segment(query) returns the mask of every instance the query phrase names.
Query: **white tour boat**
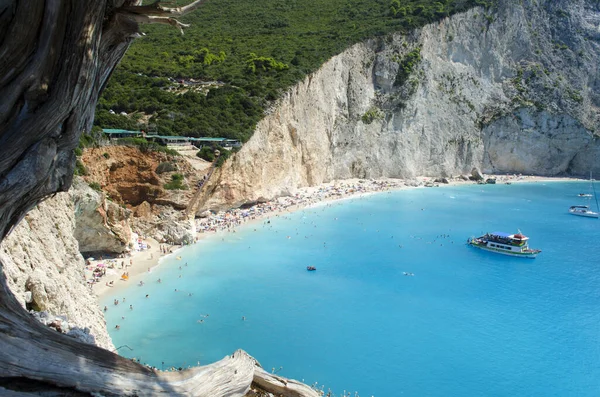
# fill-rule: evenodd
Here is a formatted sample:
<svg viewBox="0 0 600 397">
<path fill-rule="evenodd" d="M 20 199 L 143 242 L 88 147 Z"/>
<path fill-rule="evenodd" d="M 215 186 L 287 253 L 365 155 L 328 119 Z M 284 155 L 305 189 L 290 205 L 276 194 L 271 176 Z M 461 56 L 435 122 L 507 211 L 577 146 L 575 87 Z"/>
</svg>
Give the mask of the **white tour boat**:
<svg viewBox="0 0 600 397">
<path fill-rule="evenodd" d="M 495 232 L 493 233 L 489 233 L 477 238 L 473 237 L 468 240 L 468 244 L 474 247 L 501 254 L 512 256 L 530 258 L 535 258 L 542 250 L 529 248 L 528 243 L 529 238 L 520 233 L 514 234 L 510 234 L 502 232 Z"/>
</svg>

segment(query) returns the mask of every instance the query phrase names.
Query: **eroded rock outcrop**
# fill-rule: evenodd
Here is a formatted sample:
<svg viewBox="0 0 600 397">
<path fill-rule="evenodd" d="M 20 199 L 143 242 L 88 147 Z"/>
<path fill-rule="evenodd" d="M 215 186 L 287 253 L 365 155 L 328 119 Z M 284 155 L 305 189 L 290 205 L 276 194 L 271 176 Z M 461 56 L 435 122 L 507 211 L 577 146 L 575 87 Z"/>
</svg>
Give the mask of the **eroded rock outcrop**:
<svg viewBox="0 0 600 397">
<path fill-rule="evenodd" d="M 109 253 L 121 253 L 127 250 L 132 239 L 132 232 L 130 224 L 131 211 L 108 200 L 104 194 L 93 189 L 80 179 L 76 178 L 69 192 L 74 205 L 76 224 L 74 235 L 79 244 L 79 251 L 83 253 L 92 253 L 96 252 Z"/>
<path fill-rule="evenodd" d="M 194 224 L 190 221 L 180 212 L 175 210 L 171 207 L 157 205 L 151 206 L 147 203 L 139 206 L 136 210 L 136 216 L 132 220 L 132 224 L 136 231 L 142 235 L 151 237 L 160 242 L 178 245 L 191 244 L 194 240 Z"/>
<path fill-rule="evenodd" d="M 146 151 L 142 152 L 138 147 L 118 146 L 107 146 L 98 148 L 88 148 L 83 151 L 82 159 L 88 174 L 83 178 L 89 183 L 98 184 L 111 199 L 117 203 L 135 207 L 145 202 L 152 204 L 166 205 L 178 209 L 185 209 L 192 195 L 192 188 L 202 176 L 203 172 L 199 172 L 182 156 L 171 156 L 161 152 Z M 169 183 L 174 174 L 180 174 L 184 176 L 183 189 L 168 189 L 165 185 Z"/>
<path fill-rule="evenodd" d="M 4 240 L 0 246 L 0 258 L 10 288 L 19 302 L 29 310 L 51 313 L 43 318 L 64 316 L 65 324 L 60 326 L 65 333 L 72 329 L 72 334 L 80 334 L 80 340 L 86 340 L 106 349 L 114 349 L 106 328 L 104 317 L 94 296 L 86 285 L 84 274 L 84 260 L 79 251 L 78 241 L 74 238 L 75 226 L 74 207 L 69 193 L 60 193 L 40 204 L 21 221 Z"/>
<path fill-rule="evenodd" d="M 500 1 L 495 9 L 476 8 L 415 31 L 410 35 L 395 35 L 358 44 L 324 64 L 321 69 L 290 90 L 258 125 L 254 136 L 211 182 L 213 195 L 206 195 L 202 209 L 253 201 L 260 197 L 273 197 L 288 194 L 298 187 L 347 178 L 442 176 L 468 174 L 474 166 L 486 173 L 528 173 L 540 175 L 586 175 L 591 168 L 599 174 L 600 132 L 600 75 L 600 10 L 597 5 L 584 1 Z"/>
</svg>

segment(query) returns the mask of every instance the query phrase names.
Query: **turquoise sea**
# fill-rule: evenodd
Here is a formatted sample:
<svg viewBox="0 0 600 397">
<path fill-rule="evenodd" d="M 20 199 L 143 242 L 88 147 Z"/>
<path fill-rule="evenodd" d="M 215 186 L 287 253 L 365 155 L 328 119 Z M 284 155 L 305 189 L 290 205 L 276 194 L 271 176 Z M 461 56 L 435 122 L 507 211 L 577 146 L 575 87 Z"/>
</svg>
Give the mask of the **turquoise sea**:
<svg viewBox="0 0 600 397">
<path fill-rule="evenodd" d="M 132 287 L 103 299 L 109 331 L 120 354 L 162 368 L 212 363 L 240 348 L 257 358 L 265 369 L 331 390 L 338 396 L 347 391 L 364 396 L 600 396 L 600 221 L 568 215 L 568 206 L 586 202 L 576 194 L 588 191 L 588 182 L 541 182 L 524 184 L 423 188 L 376 194 L 330 203 L 242 226 L 234 233 L 219 233 L 182 250 L 164 260 L 161 266 L 131 282 Z M 514 258 L 478 250 L 465 244 L 468 237 L 496 231 L 515 232 L 520 230 L 530 238 L 530 246 L 544 251 L 535 259 Z M 115 307 L 111 301 L 125 297 L 127 301 Z M 307 264 L 318 267 L 316 272 L 307 272 Z M 142 287 L 132 286 L 141 279 L 147 283 Z"/>
</svg>

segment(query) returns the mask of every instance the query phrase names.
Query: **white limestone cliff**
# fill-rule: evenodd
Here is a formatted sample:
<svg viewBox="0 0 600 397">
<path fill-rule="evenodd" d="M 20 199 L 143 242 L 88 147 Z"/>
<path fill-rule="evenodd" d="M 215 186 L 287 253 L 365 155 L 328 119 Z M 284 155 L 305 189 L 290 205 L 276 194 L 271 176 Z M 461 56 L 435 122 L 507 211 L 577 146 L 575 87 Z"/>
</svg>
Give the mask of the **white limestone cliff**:
<svg viewBox="0 0 600 397">
<path fill-rule="evenodd" d="M 73 203 L 69 193 L 59 193 L 40 204 L 21 221 L 2 242 L 0 246 L 0 257 L 9 287 L 19 302 L 26 308 L 42 312 L 48 312 L 55 316 L 64 316 L 66 323 L 62 328 L 69 328 L 77 333 L 93 337 L 88 339 L 98 346 L 111 350 L 115 348 L 107 331 L 103 315 L 94 296 L 86 285 L 84 274 L 84 260 L 79 251 L 78 241 L 74 238 L 75 222 Z M 89 335 L 84 332 L 85 328 L 89 328 Z M 81 332 L 74 331 L 77 327 Z"/>
<path fill-rule="evenodd" d="M 599 174 L 600 128 L 600 9 L 587 1 L 517 1 L 503 0 L 493 9 L 476 8 L 424 27 L 407 36 L 394 35 L 357 44 L 327 62 L 316 72 L 287 92 L 258 125 L 254 135 L 211 181 L 205 201 L 199 211 L 289 194 L 299 187 L 314 185 L 336 179 L 389 177 L 446 176 L 470 172 L 473 167 L 496 173 L 525 173 L 541 175 L 586 175 L 590 169 Z M 421 56 L 404 79 L 399 71 L 410 54 Z"/>
<path fill-rule="evenodd" d="M 18 224 L 0 246 L 0 260 L 3 264 L 9 286 L 21 304 L 28 309 L 41 313 L 36 317 L 45 324 L 58 323 L 63 332 L 72 334 L 87 342 L 109 349 L 114 349 L 107 331 L 103 314 L 99 308 L 96 297 L 87 286 L 84 276 L 84 260 L 80 252 L 122 253 L 126 250 L 131 239 L 130 211 L 107 200 L 104 194 L 91 188 L 80 178 L 75 178 L 73 185 L 68 193 L 59 193 L 39 205 Z"/>
</svg>

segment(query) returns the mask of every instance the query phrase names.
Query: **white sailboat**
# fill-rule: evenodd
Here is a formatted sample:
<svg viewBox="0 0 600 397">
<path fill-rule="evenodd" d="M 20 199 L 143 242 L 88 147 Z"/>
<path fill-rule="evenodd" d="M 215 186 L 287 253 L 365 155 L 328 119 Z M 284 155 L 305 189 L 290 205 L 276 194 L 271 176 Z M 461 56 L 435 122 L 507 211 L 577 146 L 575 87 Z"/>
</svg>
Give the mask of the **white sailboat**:
<svg viewBox="0 0 600 397">
<path fill-rule="evenodd" d="M 580 216 L 592 218 L 600 218 L 600 210 L 598 206 L 598 201 L 596 197 L 595 190 L 593 183 L 592 174 L 590 170 L 590 187 L 594 192 L 593 196 L 595 197 L 597 210 L 596 212 L 591 210 L 589 205 L 574 205 L 569 208 L 569 214 Z M 587 197 L 588 203 L 591 198 L 593 194 L 579 194 L 580 197 Z"/>
</svg>

